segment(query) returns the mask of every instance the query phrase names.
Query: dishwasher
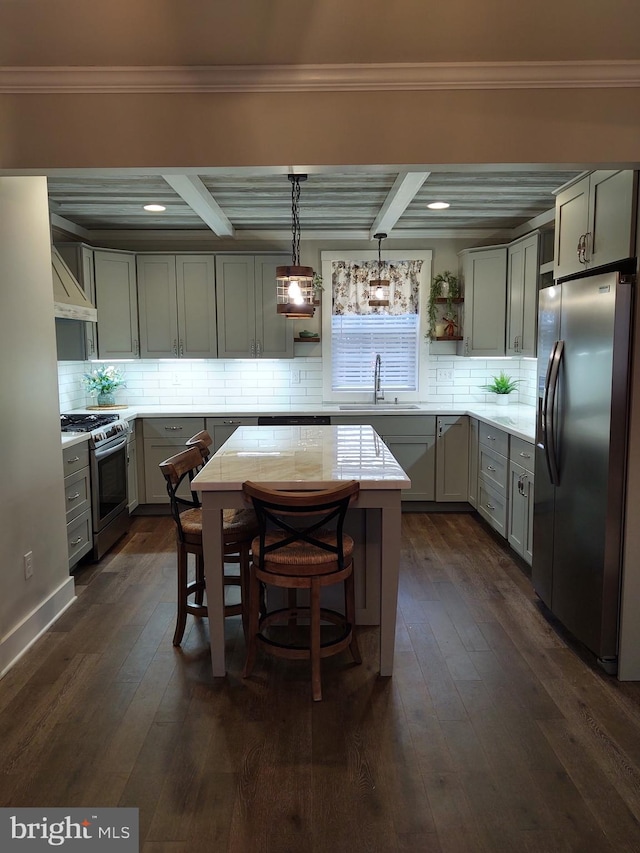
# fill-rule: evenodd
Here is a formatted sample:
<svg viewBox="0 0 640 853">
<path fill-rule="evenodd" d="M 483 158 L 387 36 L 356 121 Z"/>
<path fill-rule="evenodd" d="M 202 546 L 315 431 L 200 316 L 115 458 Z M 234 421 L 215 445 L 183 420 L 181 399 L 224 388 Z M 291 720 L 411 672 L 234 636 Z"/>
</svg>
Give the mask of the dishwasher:
<svg viewBox="0 0 640 853">
<path fill-rule="evenodd" d="M 262 416 L 258 417 L 258 425 L 279 426 L 283 425 L 290 426 L 310 426 L 331 425 L 331 420 L 329 415 L 275 415 L 273 416 Z"/>
</svg>

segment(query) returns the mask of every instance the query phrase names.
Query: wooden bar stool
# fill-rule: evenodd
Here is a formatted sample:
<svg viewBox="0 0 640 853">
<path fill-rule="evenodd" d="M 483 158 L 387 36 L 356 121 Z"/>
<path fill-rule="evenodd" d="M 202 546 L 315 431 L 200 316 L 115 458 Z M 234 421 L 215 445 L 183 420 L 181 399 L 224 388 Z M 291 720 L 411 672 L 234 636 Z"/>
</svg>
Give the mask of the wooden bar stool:
<svg viewBox="0 0 640 853">
<path fill-rule="evenodd" d="M 322 700 L 321 675 L 321 659 L 338 653 L 348 646 L 355 661 L 360 664 L 361 659 L 353 626 L 355 622 L 355 601 L 352 558 L 354 545 L 353 539 L 342 530 L 349 502 L 359 493 L 359 483 L 351 481 L 332 489 L 311 491 L 274 491 L 247 480 L 243 485 L 244 498 L 253 504 L 260 531 L 252 544 L 252 559 L 250 570 L 248 648 L 243 677 L 248 677 L 254 668 L 258 644 L 266 652 L 277 657 L 311 660 L 313 700 Z M 268 627 L 278 623 L 299 624 L 301 618 L 308 627 L 308 641 L 304 646 L 280 642 L 264 633 Z M 289 591 L 288 607 L 260 613 L 260 583 Z M 322 588 L 342 582 L 344 589 L 345 614 L 321 607 L 320 596 Z M 323 621 L 338 625 L 342 630 L 337 639 L 322 642 L 321 625 Z M 295 596 L 300 589 L 309 589 L 309 605 L 298 606 Z"/>
<path fill-rule="evenodd" d="M 204 602 L 205 581 L 202 536 L 202 511 L 197 492 L 189 491 L 190 498 L 176 494 L 182 483 L 187 479 L 189 483 L 204 464 L 200 447 L 194 445 L 160 463 L 160 468 L 165 478 L 177 535 L 177 568 L 178 590 L 177 617 L 173 645 L 180 645 L 185 630 L 187 613 L 199 617 L 208 616 L 208 610 Z M 253 510 L 230 510 L 223 511 L 223 533 L 225 558 L 229 557 L 229 562 L 239 562 L 240 575 L 224 575 L 224 586 L 239 586 L 241 591 L 241 604 L 225 605 L 225 616 L 242 615 L 245 634 L 248 626 L 248 588 L 250 549 L 251 543 L 259 529 Z M 194 581 L 188 581 L 188 554 L 194 554 L 196 562 Z M 193 594 L 195 598 L 194 603 L 188 600 Z"/>
<path fill-rule="evenodd" d="M 207 430 L 204 430 L 199 432 L 186 441 L 186 446 L 189 447 L 195 446 L 199 447 L 202 455 L 203 464 L 207 463 L 211 454 L 211 447 L 213 444 L 213 440 Z"/>
</svg>

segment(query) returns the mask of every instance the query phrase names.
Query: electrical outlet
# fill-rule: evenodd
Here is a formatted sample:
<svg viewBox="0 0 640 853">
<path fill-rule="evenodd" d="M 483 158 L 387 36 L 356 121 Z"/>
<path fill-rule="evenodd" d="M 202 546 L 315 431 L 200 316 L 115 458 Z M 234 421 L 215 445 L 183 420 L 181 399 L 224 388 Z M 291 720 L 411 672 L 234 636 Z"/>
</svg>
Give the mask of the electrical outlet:
<svg viewBox="0 0 640 853">
<path fill-rule="evenodd" d="M 24 569 L 24 573 L 25 579 L 29 579 L 33 574 L 33 555 L 32 551 L 30 551 L 24 555 L 23 559 Z"/>
<path fill-rule="evenodd" d="M 298 370 L 292 370 L 291 373 L 291 384 L 297 385 L 300 384 L 300 371 Z"/>
<path fill-rule="evenodd" d="M 439 368 L 436 372 L 436 378 L 437 382 L 453 382 L 453 373 L 454 373 L 452 369 L 447 369 Z"/>
<path fill-rule="evenodd" d="M 178 372 L 174 372 L 176 373 L 173 373 L 173 385 L 175 386 L 179 386 L 180 384 L 180 375 Z"/>
</svg>

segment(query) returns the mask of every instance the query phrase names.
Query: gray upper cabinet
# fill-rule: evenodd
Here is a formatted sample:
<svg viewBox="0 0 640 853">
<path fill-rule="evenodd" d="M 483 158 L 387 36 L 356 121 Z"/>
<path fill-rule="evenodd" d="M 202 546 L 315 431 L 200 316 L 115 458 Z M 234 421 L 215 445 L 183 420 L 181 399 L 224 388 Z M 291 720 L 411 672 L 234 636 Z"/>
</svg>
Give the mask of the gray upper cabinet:
<svg viewBox="0 0 640 853">
<path fill-rule="evenodd" d="M 536 351 L 537 296 L 539 261 L 539 234 L 535 232 L 509 245 L 508 252 L 507 287 L 507 323 L 506 356 L 534 356 Z"/>
<path fill-rule="evenodd" d="M 506 294 L 507 280 L 507 246 L 501 246 L 485 249 L 464 250 L 461 254 L 461 275 L 464 289 L 463 340 L 458 348 L 458 354 L 466 356 L 499 356 L 505 353 Z"/>
<path fill-rule="evenodd" d="M 558 193 L 556 200 L 556 217 L 554 259 L 554 275 L 556 279 L 633 256 L 635 252 L 635 203 L 637 188 L 637 177 L 634 171 L 599 170 L 588 175 Z"/>
<path fill-rule="evenodd" d="M 276 312 L 276 286 L 275 271 L 277 266 L 289 263 L 290 259 L 286 257 L 239 255 L 218 255 L 216 259 L 216 292 L 218 323 L 218 356 L 225 358 L 289 358 L 293 357 L 293 323 Z"/>
<path fill-rule="evenodd" d="M 140 320 L 140 337 L 141 355 L 145 358 L 216 358 L 217 352 L 215 286 L 215 270 L 213 255 L 148 255 L 142 254 L 137 256 L 137 271 Z"/>
<path fill-rule="evenodd" d="M 96 306 L 98 313 L 98 354 L 101 359 L 120 358 L 136 358 L 140 355 L 138 325 L 138 313 L 136 283 L 135 255 L 124 252 L 95 250 L 94 255 L 96 299 Z"/>
</svg>

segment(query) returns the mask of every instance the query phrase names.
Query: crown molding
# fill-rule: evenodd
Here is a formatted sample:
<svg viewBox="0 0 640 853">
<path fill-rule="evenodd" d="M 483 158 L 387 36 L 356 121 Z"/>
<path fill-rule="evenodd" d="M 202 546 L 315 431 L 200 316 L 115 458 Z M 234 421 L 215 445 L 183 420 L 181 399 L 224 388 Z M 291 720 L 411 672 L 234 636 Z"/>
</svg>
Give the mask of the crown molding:
<svg viewBox="0 0 640 853">
<path fill-rule="evenodd" d="M 490 89 L 559 89 L 640 87 L 640 60 L 593 60 L 589 61 L 523 62 L 343 64 L 256 66 L 106 67 L 0 67 L 0 94 L 156 93 L 297 92 L 326 91 L 407 91 Z"/>
</svg>

